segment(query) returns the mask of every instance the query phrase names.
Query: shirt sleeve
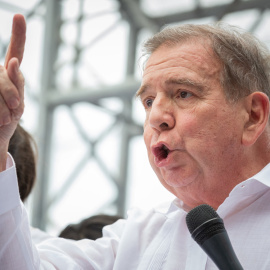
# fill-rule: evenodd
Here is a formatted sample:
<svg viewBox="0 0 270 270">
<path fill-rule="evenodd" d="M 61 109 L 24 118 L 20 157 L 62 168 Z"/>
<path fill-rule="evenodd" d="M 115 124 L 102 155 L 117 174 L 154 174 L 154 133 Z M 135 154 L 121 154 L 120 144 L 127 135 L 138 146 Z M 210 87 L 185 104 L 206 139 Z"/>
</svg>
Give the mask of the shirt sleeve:
<svg viewBox="0 0 270 270">
<path fill-rule="evenodd" d="M 87 239 L 76 241 L 57 237 L 48 239 L 42 242 L 37 245 L 38 250 L 41 261 L 41 269 L 60 269 L 81 270 L 85 269 L 90 270 L 110 270 L 114 268 L 115 259 L 117 254 L 121 234 L 125 225 L 125 220 L 118 220 L 116 223 L 106 226 L 103 237 L 96 240 L 95 241 Z"/>
<path fill-rule="evenodd" d="M 87 239 L 79 241 L 73 241 L 56 237 L 51 237 L 35 245 L 31 238 L 30 227 L 27 214 L 23 204 L 20 199 L 17 181 L 16 171 L 12 157 L 9 154 L 7 162 L 6 170 L 0 173 L 0 268 L 7 270 L 57 269 L 81 270 L 82 269 L 108 270 L 113 268 L 118 247 L 121 235 L 124 229 L 126 222 L 125 220 L 118 220 L 115 224 L 104 227 L 104 237 L 94 241 Z"/>
<path fill-rule="evenodd" d="M 8 155 L 6 166 L 6 170 L 0 173 L 0 263 L 1 269 L 9 270 L 30 269 L 39 269 L 39 261 L 38 256 L 35 256 L 36 250 L 33 248 L 30 233 L 27 214 L 20 199 L 17 180 L 16 171 L 12 157 Z"/>
</svg>

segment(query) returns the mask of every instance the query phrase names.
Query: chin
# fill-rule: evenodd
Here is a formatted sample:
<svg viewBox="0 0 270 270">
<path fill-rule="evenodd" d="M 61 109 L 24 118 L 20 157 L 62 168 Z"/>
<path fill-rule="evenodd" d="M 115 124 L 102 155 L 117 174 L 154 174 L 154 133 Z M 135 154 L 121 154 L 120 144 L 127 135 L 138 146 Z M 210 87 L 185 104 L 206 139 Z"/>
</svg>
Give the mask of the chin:
<svg viewBox="0 0 270 270">
<path fill-rule="evenodd" d="M 183 171 L 186 173 L 180 172 L 170 172 L 164 171 L 166 172 L 160 172 L 160 176 L 162 177 L 159 177 L 160 181 L 164 182 L 168 187 L 175 188 L 184 188 L 189 187 L 198 183 L 199 179 L 199 172 L 195 173 L 190 171 Z"/>
<path fill-rule="evenodd" d="M 181 188 L 186 187 L 192 184 L 193 181 L 189 179 L 179 179 L 178 177 L 178 179 L 174 181 L 173 179 L 165 180 L 164 180 L 167 185 L 173 188 Z"/>
<path fill-rule="evenodd" d="M 163 176 L 165 175 L 161 176 L 160 175 L 159 179 L 164 185 L 165 186 L 173 188 L 181 188 L 190 185 L 193 181 L 194 180 L 189 177 L 188 178 L 184 178 L 176 176 L 175 175 L 170 177 L 170 176 L 167 175 Z"/>
</svg>

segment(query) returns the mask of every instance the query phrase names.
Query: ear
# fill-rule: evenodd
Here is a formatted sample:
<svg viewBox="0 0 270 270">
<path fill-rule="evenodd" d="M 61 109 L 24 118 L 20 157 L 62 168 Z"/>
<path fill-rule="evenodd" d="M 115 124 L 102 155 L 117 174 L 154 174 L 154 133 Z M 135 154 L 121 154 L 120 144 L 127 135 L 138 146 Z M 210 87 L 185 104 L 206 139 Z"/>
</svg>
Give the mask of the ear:
<svg viewBox="0 0 270 270">
<path fill-rule="evenodd" d="M 261 92 L 255 92 L 246 97 L 246 104 L 245 102 L 247 114 L 248 115 L 244 128 L 242 138 L 242 144 L 248 146 L 254 144 L 259 137 L 261 135 L 265 128 L 268 123 L 269 113 L 269 99 L 266 94 L 265 94 Z"/>
</svg>

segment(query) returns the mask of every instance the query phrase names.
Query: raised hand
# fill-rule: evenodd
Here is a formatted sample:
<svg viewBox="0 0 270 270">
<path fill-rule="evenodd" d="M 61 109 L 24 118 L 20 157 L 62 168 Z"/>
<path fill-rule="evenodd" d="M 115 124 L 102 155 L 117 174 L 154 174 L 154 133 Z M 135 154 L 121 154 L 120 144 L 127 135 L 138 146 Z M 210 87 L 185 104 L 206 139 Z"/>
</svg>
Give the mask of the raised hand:
<svg viewBox="0 0 270 270">
<path fill-rule="evenodd" d="M 10 59 L 14 57 L 18 59 L 20 65 L 23 58 L 24 48 L 26 37 L 26 25 L 24 17 L 20 14 L 16 14 L 13 19 L 12 32 L 11 38 L 10 40 L 10 44 L 7 51 L 5 61 L 5 67 L 7 68 L 8 63 Z"/>
<path fill-rule="evenodd" d="M 24 48 L 26 36 L 26 25 L 24 17 L 20 14 L 16 14 L 13 19 L 12 33 L 9 47 L 6 55 L 4 67 L 0 65 L 0 171 L 4 170 L 6 165 L 6 158 L 9 141 L 16 127 L 24 109 L 24 79 L 19 69 L 20 64 L 23 58 Z"/>
</svg>

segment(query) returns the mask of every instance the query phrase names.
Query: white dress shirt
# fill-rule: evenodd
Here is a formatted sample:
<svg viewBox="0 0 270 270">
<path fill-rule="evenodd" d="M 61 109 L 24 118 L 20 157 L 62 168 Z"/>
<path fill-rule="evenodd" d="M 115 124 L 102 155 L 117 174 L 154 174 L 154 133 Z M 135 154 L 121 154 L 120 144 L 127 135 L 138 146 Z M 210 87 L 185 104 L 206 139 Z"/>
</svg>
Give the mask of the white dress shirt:
<svg viewBox="0 0 270 270">
<path fill-rule="evenodd" d="M 74 269 L 119 270 L 129 270 L 134 269 L 143 270 L 150 269 L 157 270 L 161 269 L 172 270 L 212 270 L 217 268 L 204 252 L 191 237 L 185 222 L 186 213 L 185 208 L 179 199 L 174 200 L 165 211 L 160 210 L 144 211 L 133 209 L 129 211 L 127 220 L 118 220 L 115 224 L 104 227 L 104 237 L 94 241 L 89 240 L 71 241 L 60 238 L 48 238 L 35 246 L 31 241 L 30 231 L 26 212 L 19 198 L 16 174 L 12 159 L 9 157 L 7 163 L 7 170 L 0 174 L 0 269 L 6 270 L 17 269 L 23 270 L 30 269 L 59 269 L 70 270 Z M 270 164 L 253 177 L 236 186 L 217 211 L 224 222 L 236 254 L 245 270 L 270 269 L 270 168 Z"/>
</svg>

